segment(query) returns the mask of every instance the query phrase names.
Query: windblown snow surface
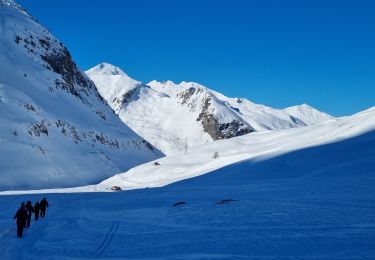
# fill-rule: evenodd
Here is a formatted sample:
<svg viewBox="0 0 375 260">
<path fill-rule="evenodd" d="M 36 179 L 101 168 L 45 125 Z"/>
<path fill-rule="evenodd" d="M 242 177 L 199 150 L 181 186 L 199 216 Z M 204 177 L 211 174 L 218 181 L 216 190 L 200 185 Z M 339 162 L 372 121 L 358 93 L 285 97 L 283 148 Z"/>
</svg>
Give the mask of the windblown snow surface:
<svg viewBox="0 0 375 260">
<path fill-rule="evenodd" d="M 375 259 L 375 107 L 350 117 L 342 118 L 315 126 L 301 128 L 262 132 L 207 144 L 180 156 L 168 157 L 158 160 L 160 167 L 149 162 L 94 186 L 50 191 L 60 192 L 105 190 L 113 185 L 118 185 L 125 189 L 137 189 L 114 193 L 110 192 L 31 194 L 0 196 L 0 252 L 4 259 L 100 259 L 260 259 Z M 40 199 L 46 195 L 51 205 L 46 218 L 32 225 L 22 240 L 17 239 L 15 227 L 11 219 L 21 201 Z M 179 180 L 183 180 L 160 188 L 142 189 L 137 188 L 162 186 Z M 187 203 L 172 208 L 174 203 L 183 201 Z"/>
</svg>

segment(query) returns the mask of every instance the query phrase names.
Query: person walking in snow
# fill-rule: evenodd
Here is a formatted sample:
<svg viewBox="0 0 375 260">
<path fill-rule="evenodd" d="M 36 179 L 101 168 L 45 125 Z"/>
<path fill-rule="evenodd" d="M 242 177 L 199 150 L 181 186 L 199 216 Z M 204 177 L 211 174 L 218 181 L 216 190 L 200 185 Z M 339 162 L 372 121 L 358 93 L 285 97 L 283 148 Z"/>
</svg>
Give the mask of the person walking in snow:
<svg viewBox="0 0 375 260">
<path fill-rule="evenodd" d="M 27 220 L 27 212 L 24 201 L 23 203 L 22 201 L 21 206 L 17 211 L 14 217 L 15 220 L 16 218 L 17 230 L 17 236 L 18 238 L 22 238 L 23 232 L 24 227 Z"/>
<path fill-rule="evenodd" d="M 48 204 L 48 200 L 47 202 L 46 198 L 43 198 L 40 203 L 41 217 L 45 218 L 43 217 L 45 217 L 46 209 L 47 209 L 49 205 Z"/>
<path fill-rule="evenodd" d="M 37 201 L 34 206 L 35 221 L 38 221 L 40 212 L 40 205 L 38 201 Z"/>
<path fill-rule="evenodd" d="M 27 216 L 26 227 L 29 228 L 30 226 L 31 219 L 32 215 L 32 212 L 34 212 L 34 209 L 32 205 L 31 201 L 27 201 L 26 208 L 27 212 Z"/>
</svg>

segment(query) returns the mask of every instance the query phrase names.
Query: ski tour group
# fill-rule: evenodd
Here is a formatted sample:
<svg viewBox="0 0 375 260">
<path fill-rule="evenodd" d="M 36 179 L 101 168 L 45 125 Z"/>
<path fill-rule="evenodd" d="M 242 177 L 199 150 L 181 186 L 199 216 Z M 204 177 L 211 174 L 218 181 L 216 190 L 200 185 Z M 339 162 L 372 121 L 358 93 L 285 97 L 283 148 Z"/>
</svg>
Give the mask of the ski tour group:
<svg viewBox="0 0 375 260">
<path fill-rule="evenodd" d="M 35 216 L 35 221 L 38 221 L 39 217 L 40 216 L 44 218 L 48 207 L 48 202 L 46 198 L 44 198 L 39 202 L 37 201 L 33 207 L 31 201 L 27 201 L 27 203 L 22 202 L 20 207 L 17 211 L 14 217 L 16 221 L 17 227 L 17 236 L 18 238 L 22 238 L 24 228 L 29 228 L 30 226 L 32 216 L 33 212 Z"/>
</svg>

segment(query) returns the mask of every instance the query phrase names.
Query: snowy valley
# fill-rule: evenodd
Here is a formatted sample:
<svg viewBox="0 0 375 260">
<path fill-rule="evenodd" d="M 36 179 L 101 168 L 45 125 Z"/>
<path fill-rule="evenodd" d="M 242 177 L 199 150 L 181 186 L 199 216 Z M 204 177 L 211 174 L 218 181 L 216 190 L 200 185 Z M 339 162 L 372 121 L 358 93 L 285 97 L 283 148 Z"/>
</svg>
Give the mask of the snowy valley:
<svg viewBox="0 0 375 260">
<path fill-rule="evenodd" d="M 104 258 L 149 259 L 371 259 L 375 257 L 374 242 L 375 164 L 375 109 L 373 108 L 353 116 L 306 128 L 298 128 L 261 132 L 210 143 L 197 148 L 186 155 L 171 156 L 157 160 L 159 165 L 150 162 L 107 180 L 97 185 L 68 189 L 13 192 L 3 192 L 0 201 L 6 210 L 0 212 L 0 251 L 6 259 L 20 258 L 37 259 L 78 258 L 100 259 Z M 17 202 L 39 199 L 45 195 L 51 203 L 46 219 L 34 224 L 21 242 L 12 236 L 15 227 L 7 220 Z M 120 185 L 126 192 L 107 192 L 113 185 Z M 58 205 L 70 205 L 61 209 Z M 214 159 L 216 150 L 219 155 Z"/>
<path fill-rule="evenodd" d="M 12 0 L 0 0 L 0 259 L 275 259 L 375 259 L 375 106 L 350 116 L 335 118 L 306 104 L 280 109 L 254 103 L 244 98 L 230 98 L 195 82 L 152 81 L 146 84 L 133 79 L 118 67 L 107 63 L 102 63 L 85 72 L 79 69 L 65 46 L 23 8 Z M 44 197 L 50 202 L 46 217 L 32 223 L 21 239 L 16 237 L 16 224 L 11 220 L 22 201 L 38 201 Z"/>
</svg>

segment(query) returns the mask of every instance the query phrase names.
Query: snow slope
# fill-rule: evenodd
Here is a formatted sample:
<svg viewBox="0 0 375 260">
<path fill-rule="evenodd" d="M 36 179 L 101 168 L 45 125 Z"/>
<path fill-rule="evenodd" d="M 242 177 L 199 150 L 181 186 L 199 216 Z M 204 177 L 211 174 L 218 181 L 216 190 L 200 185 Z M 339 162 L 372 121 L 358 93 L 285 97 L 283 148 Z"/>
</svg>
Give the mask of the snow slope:
<svg viewBox="0 0 375 260">
<path fill-rule="evenodd" d="M 77 68 L 68 51 L 47 29 L 42 26 L 20 6 L 9 0 L 0 0 L 0 118 L 1 122 L 0 135 L 0 190 L 13 189 L 67 187 L 94 183 L 137 165 L 159 157 L 163 155 L 121 122 L 108 105 L 100 96 L 93 82 Z"/>
<path fill-rule="evenodd" d="M 303 120 L 288 111 L 284 111 L 253 103 L 245 99 L 229 98 L 202 85 L 192 82 L 183 82 L 176 84 L 170 81 L 162 82 L 152 81 L 146 85 L 131 78 L 119 68 L 107 63 L 103 63 L 85 72 L 96 84 L 100 93 L 108 102 L 121 119 L 136 132 L 160 150 L 169 155 L 177 154 L 185 150 L 185 146 L 192 147 L 216 140 L 225 139 L 250 133 L 255 131 L 290 128 L 314 124 L 331 118 L 320 112 L 311 108 L 306 115 L 302 113 L 304 119 L 311 118 L 315 120 Z"/>
<path fill-rule="evenodd" d="M 280 130 L 266 131 L 259 132 L 248 135 L 219 141 L 200 146 L 190 151 L 187 155 L 169 156 L 163 158 L 159 160 L 160 166 L 155 166 L 153 162 L 138 166 L 124 173 L 116 175 L 95 186 L 96 189 L 106 190 L 114 185 L 119 186 L 124 189 L 130 189 L 152 187 L 158 187 L 189 178 L 195 177 L 221 168 L 225 166 L 240 162 L 251 164 L 277 156 L 306 148 L 337 142 L 357 136 L 371 131 L 375 131 L 375 107 L 354 115 L 350 117 L 346 117 L 313 126 Z M 357 151 L 354 151 L 349 150 L 340 152 L 348 155 L 349 161 L 343 163 L 351 163 L 350 158 L 355 153 L 361 154 Z M 332 154 L 330 158 L 332 158 L 331 167 L 338 167 L 342 165 L 336 161 L 336 154 Z M 365 148 L 370 149 L 371 153 L 367 156 L 373 156 L 374 151 L 370 143 L 364 143 Z M 297 162 L 297 166 L 302 167 L 304 162 Z M 213 158 L 216 152 L 218 153 L 217 158 Z M 305 171 L 311 171 L 307 166 Z M 296 170 L 300 171 L 301 169 L 297 167 Z"/>
<path fill-rule="evenodd" d="M 278 171 L 287 168 L 289 172 L 282 172 L 281 177 L 285 177 L 288 175 L 303 174 L 307 175 L 316 171 L 333 171 L 351 165 L 348 169 L 363 168 L 362 162 L 365 161 L 371 165 L 363 170 L 375 167 L 373 161 L 375 157 L 373 148 L 375 127 L 375 107 L 374 107 L 349 117 L 343 117 L 313 126 L 306 127 L 257 132 L 250 135 L 221 140 L 196 147 L 186 154 L 169 156 L 135 167 L 126 172 L 118 174 L 103 181 L 99 184 L 65 189 L 30 190 L 24 191 L 8 191 L 0 192 L 0 195 L 48 193 L 93 192 L 109 191 L 112 186 L 119 186 L 125 190 L 159 187 L 200 176 L 229 171 L 228 175 L 232 174 L 231 169 L 248 174 L 259 164 L 266 165 L 275 158 L 283 158 L 289 154 L 303 154 L 304 150 L 313 149 L 317 154 L 300 156 L 300 158 L 281 162 L 280 170 L 275 166 L 271 166 L 254 175 L 257 178 L 268 178 L 269 172 Z M 348 140 L 356 144 L 355 148 L 344 145 L 330 154 L 324 153 L 320 154 L 319 150 L 331 145 L 344 143 Z M 340 159 L 345 155 L 345 159 L 341 163 Z M 324 161 L 325 165 L 320 165 L 319 161 Z M 243 177 L 251 179 L 253 175 Z M 232 177 L 227 176 L 226 182 Z M 273 175 L 274 179 L 279 176 Z M 360 139 L 356 137 L 364 136 Z"/>
<path fill-rule="evenodd" d="M 356 115 L 311 127 L 260 133 L 214 142 L 193 151 L 183 160 L 184 156 L 161 159 L 159 169 L 150 163 L 137 168 L 138 174 L 144 172 L 145 176 L 123 176 L 124 187 L 157 186 L 147 184 L 167 184 L 161 178 L 172 180 L 172 173 L 179 179 L 187 170 L 190 174 L 200 167 L 199 172 L 237 161 L 241 157 L 247 159 L 198 177 L 189 179 L 160 188 L 135 190 L 113 193 L 87 193 L 8 196 L 0 196 L 0 253 L 4 259 L 308 259 L 316 260 L 331 259 L 375 259 L 375 253 L 375 163 L 375 107 Z M 21 241 L 16 238 L 16 226 L 9 220 L 21 201 L 38 200 L 46 195 L 51 205 L 46 218 L 32 225 Z M 218 159 L 211 158 L 212 153 L 219 147 L 229 147 L 220 151 Z M 155 179 L 148 174 L 147 166 L 155 170 Z M 171 205 L 182 201 L 187 203 L 176 207 Z M 238 157 L 234 152 L 237 143 Z M 258 149 L 250 148 L 250 143 Z M 144 177 L 148 177 L 145 182 L 141 182 Z"/>
</svg>

